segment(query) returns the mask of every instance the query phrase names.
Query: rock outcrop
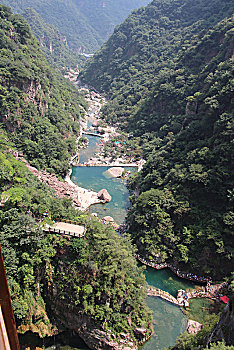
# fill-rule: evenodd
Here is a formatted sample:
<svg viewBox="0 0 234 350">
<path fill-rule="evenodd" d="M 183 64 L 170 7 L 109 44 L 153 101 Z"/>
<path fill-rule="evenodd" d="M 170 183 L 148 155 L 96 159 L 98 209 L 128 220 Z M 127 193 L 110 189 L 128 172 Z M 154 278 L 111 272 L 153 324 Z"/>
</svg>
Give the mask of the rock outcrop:
<svg viewBox="0 0 234 350">
<path fill-rule="evenodd" d="M 114 222 L 114 219 L 110 216 L 105 216 L 104 218 L 103 216 L 103 220 L 107 222 Z"/>
<path fill-rule="evenodd" d="M 124 174 L 122 173 L 126 170 L 122 167 L 113 167 L 107 170 L 107 172 L 113 177 L 120 177 Z"/>
<path fill-rule="evenodd" d="M 197 334 L 203 327 L 203 325 L 196 321 L 190 320 L 188 320 L 187 330 L 189 334 Z"/>
<path fill-rule="evenodd" d="M 234 298 L 233 294 L 228 303 L 225 307 L 220 317 L 220 318 L 219 322 L 217 322 L 208 338 L 206 342 L 206 345 L 210 345 L 211 343 L 224 340 L 226 345 L 233 345 L 234 343 L 234 306 L 233 308 L 234 302 Z"/>
<path fill-rule="evenodd" d="M 94 350 L 137 350 L 138 347 L 135 342 L 131 339 L 129 334 L 121 333 L 119 338 L 117 339 L 115 335 L 110 331 L 105 331 L 96 323 L 92 319 L 86 315 L 79 314 L 79 311 L 74 308 L 66 309 L 56 300 L 55 296 L 49 295 L 50 302 L 50 308 L 52 308 L 53 314 L 56 315 L 56 319 L 60 325 L 58 328 L 64 327 L 67 329 L 73 330 L 79 334 L 79 335 L 90 348 Z"/>
<path fill-rule="evenodd" d="M 51 174 L 47 172 L 44 170 L 38 170 L 35 168 L 29 165 L 26 160 L 22 159 L 21 159 L 25 164 L 32 174 L 36 176 L 40 181 L 48 185 L 54 190 L 54 194 L 59 198 L 71 198 L 73 202 L 74 206 L 79 207 L 82 205 L 78 199 L 78 193 L 75 185 L 73 186 L 70 184 L 66 182 L 59 181 L 56 175 L 55 174 Z"/>
<path fill-rule="evenodd" d="M 105 202 L 110 202 L 112 198 L 106 189 L 103 189 L 99 191 L 97 196 L 98 196 L 99 199 Z"/>
</svg>

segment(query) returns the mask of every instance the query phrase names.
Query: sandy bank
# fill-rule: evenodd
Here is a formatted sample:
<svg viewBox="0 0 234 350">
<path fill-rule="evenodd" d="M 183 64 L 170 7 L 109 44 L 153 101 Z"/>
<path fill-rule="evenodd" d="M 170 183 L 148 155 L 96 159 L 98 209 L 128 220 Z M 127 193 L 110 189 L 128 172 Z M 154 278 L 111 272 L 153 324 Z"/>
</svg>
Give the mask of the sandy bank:
<svg viewBox="0 0 234 350">
<path fill-rule="evenodd" d="M 80 204 L 80 205 L 79 209 L 83 211 L 87 210 L 90 206 L 90 205 L 99 203 L 103 202 L 99 199 L 98 200 L 97 192 L 92 191 L 78 186 L 70 179 L 70 174 L 66 176 L 65 181 L 77 191 L 78 200 Z"/>
<path fill-rule="evenodd" d="M 56 197 L 61 198 L 71 198 L 73 202 L 74 207 L 82 211 L 84 211 L 88 209 L 90 205 L 99 203 L 104 202 L 98 198 L 97 192 L 91 191 L 78 186 L 72 182 L 70 178 L 71 172 L 67 175 L 64 182 L 59 180 L 55 174 L 51 174 L 43 170 L 38 170 L 28 164 L 26 160 L 22 159 L 25 164 L 29 170 L 34 175 L 42 182 L 46 184 L 53 190 Z"/>
</svg>

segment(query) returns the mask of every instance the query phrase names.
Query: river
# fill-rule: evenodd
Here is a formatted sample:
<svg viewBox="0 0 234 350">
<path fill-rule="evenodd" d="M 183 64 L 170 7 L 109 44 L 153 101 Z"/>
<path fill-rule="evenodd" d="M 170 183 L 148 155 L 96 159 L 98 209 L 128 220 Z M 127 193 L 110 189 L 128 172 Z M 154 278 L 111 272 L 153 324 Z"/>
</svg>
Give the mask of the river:
<svg viewBox="0 0 234 350">
<path fill-rule="evenodd" d="M 126 215 L 129 204 L 128 198 L 129 194 L 124 180 L 110 177 L 106 171 L 109 167 L 82 167 L 73 167 L 71 177 L 73 182 L 85 188 L 97 191 L 105 187 L 112 197 L 111 202 L 104 204 L 99 204 L 91 206 L 90 211 L 97 213 L 99 217 L 111 215 L 118 224 L 123 222 Z M 160 350 L 175 344 L 177 337 L 186 330 L 187 319 L 179 307 L 156 297 L 147 297 L 147 303 L 153 314 L 153 323 L 154 333 L 149 341 L 142 346 L 142 350 Z M 62 350 L 87 350 L 89 349 L 80 338 L 76 335 L 67 332 L 54 337 L 43 339 L 29 333 L 20 337 L 21 347 L 24 344 L 41 346 L 45 345 L 47 350 L 59 349 Z M 178 289 L 184 289 L 193 287 L 193 284 L 174 275 L 169 269 L 157 270 L 147 267 L 144 273 L 148 284 L 161 289 L 175 296 Z M 88 136 L 89 143 L 87 148 L 80 152 L 79 163 L 85 162 L 99 150 L 100 138 L 93 136 Z M 136 171 L 136 168 L 131 168 L 132 171 Z"/>
<path fill-rule="evenodd" d="M 123 222 L 126 215 L 129 204 L 128 198 L 129 194 L 124 180 L 110 177 L 107 172 L 108 167 L 78 167 L 74 166 L 72 170 L 71 178 L 73 182 L 84 188 L 91 189 L 98 191 L 105 187 L 113 198 L 109 203 L 90 206 L 90 212 L 96 212 L 100 218 L 109 215 L 113 217 L 115 222 L 119 224 Z M 186 330 L 187 319 L 179 307 L 156 297 L 147 297 L 147 303 L 153 314 L 153 323 L 154 333 L 149 341 L 142 346 L 142 350 L 160 350 L 175 344 L 177 337 Z M 184 289 L 193 287 L 193 284 L 174 275 L 169 269 L 157 270 L 147 267 L 144 273 L 148 284 L 161 289 L 175 296 L 178 289 Z M 38 346 L 45 344 L 47 350 L 56 349 L 55 345 L 61 344 L 60 350 L 88 350 L 88 348 L 79 337 L 66 333 L 55 337 L 42 340 L 37 337 L 28 334 L 21 336 L 21 345 L 26 344 L 34 344 Z M 84 163 L 100 149 L 100 138 L 93 136 L 88 136 L 89 143 L 87 148 L 82 150 L 79 157 L 79 162 Z M 136 171 L 136 168 L 127 168 L 127 170 Z M 51 347 L 48 347 L 49 344 L 55 344 Z"/>
<path fill-rule="evenodd" d="M 128 198 L 129 194 L 124 180 L 108 176 L 106 171 L 109 167 L 100 167 L 73 167 L 71 178 L 73 182 L 83 187 L 97 191 L 106 188 L 112 197 L 111 202 L 104 204 L 98 204 L 91 207 L 89 211 L 95 212 L 101 217 L 108 215 L 112 216 L 118 224 L 123 223 L 129 204 Z M 154 333 L 150 340 L 141 348 L 145 350 L 159 350 L 174 345 L 178 336 L 186 330 L 187 319 L 180 308 L 159 298 L 151 297 L 147 297 L 147 304 L 153 312 L 153 319 Z M 193 284 L 176 276 L 168 269 L 158 271 L 148 267 L 145 271 L 146 280 L 148 284 L 159 288 L 175 296 L 178 289 L 184 289 L 193 287 Z M 100 138 L 93 136 L 88 136 L 89 143 L 87 148 L 80 152 L 80 163 L 86 162 L 91 157 L 99 150 L 99 146 Z M 131 171 L 136 171 L 133 167 Z"/>
</svg>

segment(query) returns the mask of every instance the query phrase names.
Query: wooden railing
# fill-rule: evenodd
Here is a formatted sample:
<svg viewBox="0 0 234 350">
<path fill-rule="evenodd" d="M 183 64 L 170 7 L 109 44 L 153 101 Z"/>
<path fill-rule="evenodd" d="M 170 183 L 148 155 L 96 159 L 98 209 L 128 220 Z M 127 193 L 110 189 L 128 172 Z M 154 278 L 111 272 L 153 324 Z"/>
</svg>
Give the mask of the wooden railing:
<svg viewBox="0 0 234 350">
<path fill-rule="evenodd" d="M 87 231 L 87 227 L 86 224 L 82 223 L 72 220 L 64 220 L 64 219 L 61 221 L 57 219 L 56 221 L 57 223 L 61 222 L 75 225 L 80 226 L 82 226 L 84 229 L 85 230 L 81 233 L 76 232 L 67 230 L 61 229 L 55 227 L 51 227 L 54 225 L 48 225 L 45 227 L 43 227 L 43 231 L 45 231 L 53 234 L 53 233 L 57 234 L 68 235 L 72 237 L 82 238 L 85 237 L 86 231 Z"/>
<path fill-rule="evenodd" d="M 85 236 L 86 230 L 86 226 L 84 229 L 84 233 L 80 234 L 80 233 L 73 232 L 59 229 L 48 227 L 49 228 L 44 228 L 43 230 L 50 233 L 55 234 L 53 233 L 57 234 L 61 234 L 68 235 L 72 237 L 83 238 Z"/>
<path fill-rule="evenodd" d="M 1 249 L 0 245 L 0 349 L 18 350 L 20 349 L 17 332 L 12 306 L 10 295 L 7 282 L 6 276 Z"/>
</svg>

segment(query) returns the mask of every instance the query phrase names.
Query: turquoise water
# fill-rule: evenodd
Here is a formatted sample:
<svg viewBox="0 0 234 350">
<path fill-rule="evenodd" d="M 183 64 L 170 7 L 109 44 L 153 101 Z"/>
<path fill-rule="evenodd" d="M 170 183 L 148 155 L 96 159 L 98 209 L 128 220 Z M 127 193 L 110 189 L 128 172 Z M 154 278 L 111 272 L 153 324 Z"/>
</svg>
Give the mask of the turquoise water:
<svg viewBox="0 0 234 350">
<path fill-rule="evenodd" d="M 184 332 L 186 328 L 187 320 L 180 308 L 159 298 L 153 297 L 147 297 L 147 304 L 149 308 L 153 311 L 153 323 L 154 333 L 150 339 L 142 348 L 144 350 L 160 350 L 168 347 L 174 345 L 177 338 L 180 334 Z"/>
<path fill-rule="evenodd" d="M 148 267 L 147 267 L 144 273 L 148 284 L 165 291 L 176 297 L 178 289 L 182 289 L 195 288 L 195 284 L 191 282 L 184 279 L 182 279 L 176 276 L 173 272 L 168 269 L 156 270 L 152 268 Z"/>
<path fill-rule="evenodd" d="M 112 199 L 109 203 L 94 205 L 89 208 L 92 213 L 97 213 L 100 218 L 108 215 L 109 216 L 113 217 L 116 223 L 120 224 L 123 222 L 126 215 L 129 204 L 129 199 L 128 201 L 129 194 L 128 189 L 127 191 L 125 180 L 118 178 L 114 178 L 109 175 L 106 171 L 111 167 L 73 167 L 72 173 L 71 177 L 72 181 L 78 185 L 87 189 L 92 189 L 97 192 L 105 188 L 108 192 L 111 195 Z M 135 171 L 135 168 L 127 168 L 127 170 Z"/>
<path fill-rule="evenodd" d="M 162 349 L 174 345 L 178 336 L 186 330 L 187 319 L 179 307 L 156 297 L 147 297 L 147 306 L 153 311 L 153 321 L 154 333 L 150 340 L 141 349 L 147 350 Z M 158 270 L 149 267 L 148 266 L 144 272 L 148 284 L 161 289 L 176 297 L 177 291 L 179 289 L 195 288 L 193 283 L 179 278 L 168 269 Z"/>
<path fill-rule="evenodd" d="M 100 149 L 100 145 L 101 138 L 99 137 L 92 136 L 88 135 L 84 135 L 88 140 L 89 142 L 88 147 L 80 151 L 79 156 L 79 163 L 83 163 L 88 161 L 89 158 L 93 157 L 95 153 L 97 153 Z"/>
<path fill-rule="evenodd" d="M 129 194 L 127 189 L 123 180 L 110 177 L 106 172 L 109 167 L 73 167 L 72 174 L 72 181 L 85 188 L 97 191 L 105 187 L 112 197 L 111 202 L 103 205 L 98 204 L 91 207 L 90 212 L 96 212 L 100 218 L 107 215 L 112 216 L 118 224 L 123 222 L 126 215 L 128 204 L 129 206 L 128 198 Z M 186 330 L 187 319 L 180 308 L 159 298 L 151 297 L 147 297 L 147 304 L 153 312 L 153 319 L 154 333 L 150 340 L 141 348 L 144 350 L 159 350 L 174 345 L 178 336 Z M 158 271 L 151 268 L 147 268 L 144 273 L 148 284 L 159 288 L 170 293 L 175 296 L 178 289 L 184 289 L 192 287 L 194 284 L 178 278 L 168 269 Z M 87 149 L 83 150 L 80 158 L 80 162 L 84 162 L 88 160 L 98 148 L 99 139 L 95 141 L 96 137 L 89 137 L 89 145 Z"/>
</svg>

